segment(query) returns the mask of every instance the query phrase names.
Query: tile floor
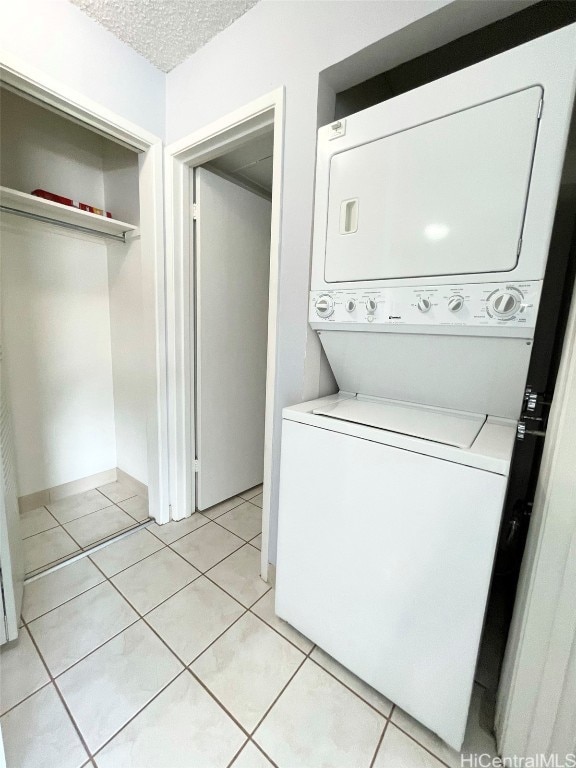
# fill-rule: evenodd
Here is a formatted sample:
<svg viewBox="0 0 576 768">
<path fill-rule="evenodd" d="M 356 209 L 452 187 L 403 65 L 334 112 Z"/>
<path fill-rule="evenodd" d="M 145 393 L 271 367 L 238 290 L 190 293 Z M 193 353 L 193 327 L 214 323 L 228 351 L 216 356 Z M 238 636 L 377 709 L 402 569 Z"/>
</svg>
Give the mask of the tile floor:
<svg viewBox="0 0 576 768">
<path fill-rule="evenodd" d="M 215 768 L 328 768 L 431 768 L 460 765 L 461 756 L 340 665 L 274 614 L 274 591 L 259 579 L 259 530 L 255 530 L 258 492 L 248 500 L 239 496 L 182 522 L 148 526 L 26 586 L 23 610 L 23 625 L 19 642 L 2 647 L 1 725 L 9 768 Z M 494 743 L 485 722 L 488 691 L 476 684 L 464 752 L 494 752 Z"/>
<path fill-rule="evenodd" d="M 21 523 L 24 546 L 25 567 L 27 576 L 35 575 L 105 540 L 135 527 L 149 517 L 147 499 L 135 494 L 133 489 L 120 482 L 113 482 L 93 490 L 71 496 L 45 506 L 21 514 Z"/>
</svg>

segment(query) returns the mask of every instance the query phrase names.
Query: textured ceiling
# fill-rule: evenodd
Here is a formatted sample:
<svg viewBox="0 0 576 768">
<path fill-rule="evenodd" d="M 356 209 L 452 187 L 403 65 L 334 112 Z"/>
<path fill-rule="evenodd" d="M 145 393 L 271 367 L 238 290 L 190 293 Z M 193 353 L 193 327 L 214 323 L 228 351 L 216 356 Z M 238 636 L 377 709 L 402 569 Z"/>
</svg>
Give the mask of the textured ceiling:
<svg viewBox="0 0 576 768">
<path fill-rule="evenodd" d="M 137 51 L 162 71 L 167 72 L 183 61 L 221 31 L 232 23 L 258 2 L 258 0 L 70 0 L 77 6 L 119 38 Z"/>
</svg>

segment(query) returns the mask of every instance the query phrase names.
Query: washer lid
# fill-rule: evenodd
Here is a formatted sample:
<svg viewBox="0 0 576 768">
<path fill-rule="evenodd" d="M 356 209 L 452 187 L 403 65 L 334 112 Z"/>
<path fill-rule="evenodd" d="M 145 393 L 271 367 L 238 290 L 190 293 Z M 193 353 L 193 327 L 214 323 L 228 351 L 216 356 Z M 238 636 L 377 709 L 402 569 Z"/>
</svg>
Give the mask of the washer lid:
<svg viewBox="0 0 576 768">
<path fill-rule="evenodd" d="M 470 448 L 474 442 L 486 420 L 486 415 L 446 409 L 400 401 L 377 399 L 359 395 L 353 398 L 338 401 L 331 405 L 313 410 L 314 414 L 321 415 L 336 419 L 361 424 L 461 448 Z"/>
</svg>

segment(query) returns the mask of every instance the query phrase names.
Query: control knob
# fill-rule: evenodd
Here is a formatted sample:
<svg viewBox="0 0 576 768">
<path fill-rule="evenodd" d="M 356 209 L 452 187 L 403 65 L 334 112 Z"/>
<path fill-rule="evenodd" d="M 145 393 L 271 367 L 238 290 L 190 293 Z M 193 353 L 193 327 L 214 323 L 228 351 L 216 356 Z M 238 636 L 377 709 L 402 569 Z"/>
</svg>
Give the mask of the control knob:
<svg viewBox="0 0 576 768">
<path fill-rule="evenodd" d="M 450 311 L 455 313 L 460 311 L 464 304 L 464 298 L 460 295 L 454 295 L 449 298 L 448 303 L 448 307 Z"/>
<path fill-rule="evenodd" d="M 419 311 L 423 313 L 424 313 L 428 312 L 431 308 L 431 303 L 430 299 L 426 298 L 420 298 L 418 301 L 417 306 Z"/>
<path fill-rule="evenodd" d="M 356 301 L 353 299 L 348 299 L 346 302 L 345 307 L 347 312 L 351 313 L 352 312 L 356 309 Z"/>
<path fill-rule="evenodd" d="M 315 307 L 316 312 L 320 317 L 324 318 L 328 318 L 333 314 L 334 310 L 334 301 L 332 297 L 328 294 L 324 294 L 319 297 L 316 302 Z"/>
<path fill-rule="evenodd" d="M 366 309 L 369 314 L 373 314 L 376 312 L 377 308 L 377 302 L 374 298 L 369 298 L 366 302 Z"/>
<path fill-rule="evenodd" d="M 494 294 L 491 300 L 491 309 L 495 315 L 501 318 L 507 318 L 513 316 L 519 308 L 520 304 L 520 297 L 509 291 L 503 290 Z"/>
</svg>

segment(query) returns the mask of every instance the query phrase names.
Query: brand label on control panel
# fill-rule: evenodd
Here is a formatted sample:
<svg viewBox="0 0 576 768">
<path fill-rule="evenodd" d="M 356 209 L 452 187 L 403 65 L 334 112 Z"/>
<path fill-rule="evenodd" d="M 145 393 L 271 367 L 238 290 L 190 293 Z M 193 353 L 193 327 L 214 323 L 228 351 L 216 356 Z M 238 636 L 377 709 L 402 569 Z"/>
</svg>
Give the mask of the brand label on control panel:
<svg viewBox="0 0 576 768">
<path fill-rule="evenodd" d="M 383 326 L 394 325 L 418 326 L 422 328 L 440 326 L 491 328 L 500 327 L 535 328 L 541 289 L 541 281 L 526 282 L 470 284 L 452 284 L 440 286 L 394 287 L 383 289 L 312 291 L 310 297 L 309 320 L 313 325 L 336 324 Z"/>
</svg>

